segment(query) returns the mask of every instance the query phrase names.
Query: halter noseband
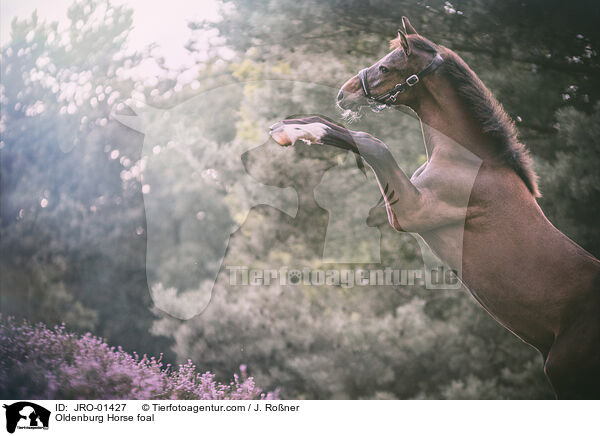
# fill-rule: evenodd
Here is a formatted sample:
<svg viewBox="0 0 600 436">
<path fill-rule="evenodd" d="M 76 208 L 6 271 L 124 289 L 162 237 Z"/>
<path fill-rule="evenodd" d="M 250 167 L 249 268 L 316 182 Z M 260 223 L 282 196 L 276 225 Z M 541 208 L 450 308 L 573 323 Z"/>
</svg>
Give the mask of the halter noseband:
<svg viewBox="0 0 600 436">
<path fill-rule="evenodd" d="M 398 95 L 406 91 L 410 87 L 415 85 L 425 76 L 433 72 L 443 63 L 443 59 L 437 52 L 435 56 L 432 60 L 423 70 L 416 74 L 414 74 L 408 77 L 405 82 L 396 84 L 390 91 L 378 96 L 370 95 L 367 78 L 367 68 L 362 69 L 358 74 L 362 89 L 367 98 L 383 104 L 394 103 Z"/>
</svg>

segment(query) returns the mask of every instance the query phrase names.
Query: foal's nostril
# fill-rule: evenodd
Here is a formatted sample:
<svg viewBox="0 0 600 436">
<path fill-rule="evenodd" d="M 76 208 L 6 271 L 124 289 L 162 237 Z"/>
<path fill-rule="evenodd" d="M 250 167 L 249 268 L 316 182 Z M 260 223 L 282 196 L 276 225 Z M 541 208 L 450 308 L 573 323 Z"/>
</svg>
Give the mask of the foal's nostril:
<svg viewBox="0 0 600 436">
<path fill-rule="evenodd" d="M 344 91 L 340 90 L 337 96 L 337 101 L 340 102 L 344 97 L 343 92 Z"/>
</svg>

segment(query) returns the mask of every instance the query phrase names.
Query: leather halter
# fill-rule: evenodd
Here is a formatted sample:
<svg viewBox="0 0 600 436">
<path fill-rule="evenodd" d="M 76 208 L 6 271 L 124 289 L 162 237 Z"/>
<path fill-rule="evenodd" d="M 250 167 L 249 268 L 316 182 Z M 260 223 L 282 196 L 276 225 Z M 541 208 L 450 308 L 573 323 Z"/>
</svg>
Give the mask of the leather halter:
<svg viewBox="0 0 600 436">
<path fill-rule="evenodd" d="M 405 82 L 396 84 L 390 91 L 378 96 L 370 95 L 367 77 L 367 68 L 362 69 L 358 74 L 359 79 L 364 93 L 367 98 L 383 104 L 394 103 L 398 95 L 404 92 L 409 88 L 417 84 L 422 78 L 436 70 L 444 61 L 440 54 L 436 53 L 435 57 L 432 60 L 425 68 L 418 73 L 408 77 Z"/>
</svg>

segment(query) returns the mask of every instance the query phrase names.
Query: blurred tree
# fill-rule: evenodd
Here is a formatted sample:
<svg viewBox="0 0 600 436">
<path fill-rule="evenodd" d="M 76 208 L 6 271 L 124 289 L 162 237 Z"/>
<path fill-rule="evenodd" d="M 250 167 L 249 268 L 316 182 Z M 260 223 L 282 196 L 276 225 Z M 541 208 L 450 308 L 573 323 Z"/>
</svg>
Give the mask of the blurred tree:
<svg viewBox="0 0 600 436">
<path fill-rule="evenodd" d="M 68 10 L 69 24 L 64 30 L 59 30 L 57 23 L 40 22 L 35 12 L 25 21 L 13 20 L 10 43 L 2 48 L 2 138 L 0 154 L 2 173 L 0 262 L 1 276 L 1 311 L 49 323 L 68 322 L 69 326 L 80 331 L 89 329 L 129 348 L 159 353 L 164 345 L 147 332 L 153 318 L 147 310 L 150 302 L 145 282 L 144 263 L 143 206 L 139 183 L 125 187 L 119 175 L 124 168 L 134 166 L 142 142 L 110 118 L 110 113 L 121 98 L 137 85 L 126 72 L 140 62 L 138 55 L 126 55 L 123 46 L 131 25 L 131 10 L 104 2 L 87 0 L 73 4 Z"/>
</svg>

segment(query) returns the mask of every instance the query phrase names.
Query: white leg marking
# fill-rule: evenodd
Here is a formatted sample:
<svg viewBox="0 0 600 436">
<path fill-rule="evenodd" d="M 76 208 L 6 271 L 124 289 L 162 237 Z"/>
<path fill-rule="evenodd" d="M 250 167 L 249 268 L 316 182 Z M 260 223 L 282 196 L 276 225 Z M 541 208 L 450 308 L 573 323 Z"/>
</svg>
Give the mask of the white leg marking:
<svg viewBox="0 0 600 436">
<path fill-rule="evenodd" d="M 298 140 L 301 140 L 309 144 L 312 142 L 319 142 L 327 131 L 328 127 L 322 123 L 312 123 L 308 124 L 287 124 L 283 125 L 283 130 L 288 136 L 292 144 Z"/>
</svg>

